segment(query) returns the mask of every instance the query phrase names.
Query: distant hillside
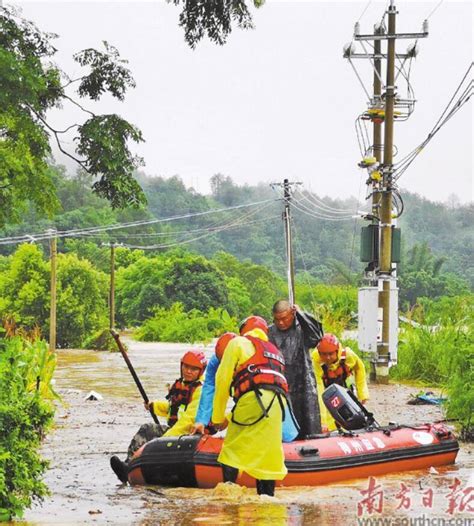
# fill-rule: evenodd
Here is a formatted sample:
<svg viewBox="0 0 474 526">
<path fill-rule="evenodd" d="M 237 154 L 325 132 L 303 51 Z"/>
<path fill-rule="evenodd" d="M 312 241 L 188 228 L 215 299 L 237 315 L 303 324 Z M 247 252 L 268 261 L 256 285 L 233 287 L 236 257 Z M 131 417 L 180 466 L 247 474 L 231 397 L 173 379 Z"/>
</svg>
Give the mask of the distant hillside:
<svg viewBox="0 0 474 526">
<path fill-rule="evenodd" d="M 63 211 L 50 221 L 36 217 L 32 212 L 26 213 L 22 225 L 9 225 L 1 232 L 2 237 L 44 231 L 52 225 L 61 230 L 65 230 L 152 218 L 159 218 L 200 213 L 219 208 L 227 208 L 260 201 L 273 200 L 256 206 L 231 210 L 224 213 L 203 215 L 181 220 L 82 236 L 96 243 L 113 241 L 133 246 L 155 246 L 158 252 L 178 246 L 209 256 L 221 250 L 231 253 L 242 260 L 247 259 L 266 266 L 281 275 L 285 274 L 285 249 L 280 196 L 267 185 L 243 186 L 236 185 L 231 178 L 218 174 L 212 178 L 212 195 L 204 196 L 185 186 L 178 176 L 169 178 L 137 176 L 148 198 L 148 209 L 117 212 L 110 209 L 108 204 L 94 196 L 89 190 L 91 181 L 83 173 L 69 178 L 61 168 L 57 168 L 57 185 Z M 350 219 L 340 220 L 341 216 L 334 209 L 357 210 L 356 199 L 331 199 L 313 194 L 299 194 L 295 195 L 293 211 L 295 234 L 295 261 L 297 273 L 306 274 L 319 281 L 331 283 L 343 282 L 360 275 L 364 266 L 359 260 L 359 246 L 360 228 L 365 221 Z M 402 229 L 402 244 L 404 252 L 415 246 L 426 242 L 436 257 L 445 256 L 443 270 L 451 272 L 467 280 L 474 287 L 473 239 L 474 235 L 474 205 L 451 207 L 433 202 L 408 192 L 402 192 L 405 208 L 399 223 Z M 0 254 L 9 254 L 15 249 L 13 245 L 0 246 Z M 62 240 L 60 247 L 72 242 Z M 323 220 L 320 215 L 331 217 Z"/>
</svg>

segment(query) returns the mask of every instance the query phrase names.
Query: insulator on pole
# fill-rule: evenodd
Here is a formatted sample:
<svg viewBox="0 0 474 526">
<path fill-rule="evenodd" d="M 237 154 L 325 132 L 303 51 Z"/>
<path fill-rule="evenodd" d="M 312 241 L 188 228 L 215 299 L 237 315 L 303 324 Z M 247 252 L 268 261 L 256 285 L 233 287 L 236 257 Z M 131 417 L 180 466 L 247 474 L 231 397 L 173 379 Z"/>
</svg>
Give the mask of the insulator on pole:
<svg viewBox="0 0 474 526">
<path fill-rule="evenodd" d="M 416 57 L 418 54 L 419 49 L 417 44 L 416 42 L 411 44 L 410 44 L 407 49 L 407 55 L 410 57 Z"/>
<path fill-rule="evenodd" d="M 358 22 L 356 22 L 354 26 L 354 36 L 358 36 L 360 33 L 360 23 Z"/>
<path fill-rule="evenodd" d="M 350 58 L 355 51 L 355 47 L 352 42 L 350 43 L 348 43 L 343 46 L 343 57 L 346 58 Z"/>
<path fill-rule="evenodd" d="M 422 29 L 423 33 L 428 34 L 429 32 L 429 24 L 428 19 L 425 19 L 423 22 L 423 24 Z"/>
</svg>

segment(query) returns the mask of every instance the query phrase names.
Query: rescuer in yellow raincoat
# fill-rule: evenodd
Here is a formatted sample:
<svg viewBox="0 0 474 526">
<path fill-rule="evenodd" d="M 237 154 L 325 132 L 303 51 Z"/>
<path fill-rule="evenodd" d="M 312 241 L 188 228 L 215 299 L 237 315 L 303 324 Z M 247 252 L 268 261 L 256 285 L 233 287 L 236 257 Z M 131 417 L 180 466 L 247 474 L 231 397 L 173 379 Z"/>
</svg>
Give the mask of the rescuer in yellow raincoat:
<svg viewBox="0 0 474 526">
<path fill-rule="evenodd" d="M 152 401 L 145 404 L 145 408 L 152 411 L 159 416 L 167 417 L 168 430 L 162 435 L 161 427 L 154 423 L 143 424 L 133 438 L 129 446 L 126 460 L 122 461 L 115 455 L 111 457 L 110 463 L 113 470 L 121 481 L 125 483 L 128 479 L 128 463 L 139 448 L 152 439 L 162 436 L 179 436 L 189 434 L 193 427 L 200 399 L 202 387 L 202 378 L 207 364 L 207 360 L 203 352 L 199 350 L 188 350 L 181 359 L 180 369 L 181 375 L 170 388 L 165 400 Z"/>
<path fill-rule="evenodd" d="M 216 374 L 216 388 L 213 405 L 212 424 L 219 428 L 224 426 L 227 401 L 232 386 L 235 404 L 218 461 L 223 465 L 224 481 L 236 482 L 239 470 L 257 479 L 257 493 L 274 496 L 275 480 L 282 480 L 287 473 L 282 444 L 282 421 L 285 408 L 285 398 L 288 388 L 284 373 L 284 360 L 280 352 L 267 338 L 268 327 L 264 319 L 257 316 L 251 316 L 242 322 L 240 329 L 241 336 L 236 337 L 228 343 Z M 253 385 L 257 385 L 257 390 L 253 389 Z"/>
<path fill-rule="evenodd" d="M 202 390 L 202 383 L 201 378 L 204 372 L 207 362 L 204 352 L 192 350 L 185 353 L 181 360 L 181 377 L 173 383 L 165 400 L 159 400 L 150 402 L 146 408 L 151 410 L 158 416 L 167 417 L 168 430 L 161 436 L 182 436 L 190 433 L 194 425 Z"/>
<path fill-rule="evenodd" d="M 330 431 L 335 430 L 336 426 L 335 422 L 322 400 L 322 393 L 331 384 L 336 383 L 344 387 L 353 389 L 355 387 L 357 396 L 361 403 L 365 404 L 369 398 L 365 367 L 361 359 L 348 347 L 343 348 L 336 336 L 330 333 L 326 333 L 313 351 L 312 356 L 314 371 L 317 382 L 318 397 L 320 410 L 322 427 Z"/>
</svg>

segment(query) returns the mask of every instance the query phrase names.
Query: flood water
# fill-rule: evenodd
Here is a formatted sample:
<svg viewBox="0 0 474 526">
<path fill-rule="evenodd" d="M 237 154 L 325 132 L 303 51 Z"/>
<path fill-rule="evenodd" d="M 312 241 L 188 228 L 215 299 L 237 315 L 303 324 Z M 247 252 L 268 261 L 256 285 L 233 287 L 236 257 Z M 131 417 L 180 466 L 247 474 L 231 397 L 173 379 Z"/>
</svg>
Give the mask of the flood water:
<svg viewBox="0 0 474 526">
<path fill-rule="evenodd" d="M 255 490 L 222 484 L 212 490 L 153 487 L 131 487 L 120 484 L 108 465 L 111 454 L 124 455 L 130 439 L 140 424 L 151 419 L 143 408 L 139 393 L 120 353 L 81 351 L 59 351 L 56 377 L 56 388 L 63 398 L 65 404 L 58 406 L 55 429 L 47 436 L 42 453 L 52 463 L 45 479 L 53 494 L 41 505 L 36 505 L 25 514 L 25 524 L 37 526 L 67 524 L 208 525 L 328 525 L 377 524 L 366 519 L 385 519 L 385 524 L 445 524 L 474 525 L 474 491 L 467 488 L 474 486 L 474 447 L 462 443 L 456 464 L 429 470 L 410 471 L 377 477 L 372 511 L 364 500 L 369 483 L 366 478 L 319 487 L 278 487 L 275 498 L 257 496 Z M 129 355 L 150 399 L 164 397 L 167 383 L 172 383 L 179 373 L 179 359 L 186 347 L 180 344 L 164 344 L 142 343 L 127 340 Z M 442 419 L 441 408 L 433 406 L 414 406 L 405 404 L 411 394 L 420 390 L 415 387 L 391 385 L 387 386 L 370 386 L 371 396 L 370 408 L 382 425 L 392 421 L 414 424 Z M 85 396 L 91 389 L 104 397 L 99 401 L 84 401 Z M 210 355 L 211 346 L 205 349 Z M 460 483 L 454 488 L 456 478 Z"/>
</svg>

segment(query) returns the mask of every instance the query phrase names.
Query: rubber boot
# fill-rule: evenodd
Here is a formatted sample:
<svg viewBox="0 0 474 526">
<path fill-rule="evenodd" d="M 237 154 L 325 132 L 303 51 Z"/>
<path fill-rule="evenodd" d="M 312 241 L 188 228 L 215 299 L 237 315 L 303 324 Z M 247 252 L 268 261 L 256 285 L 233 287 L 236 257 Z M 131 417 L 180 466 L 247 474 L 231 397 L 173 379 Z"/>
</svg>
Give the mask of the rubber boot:
<svg viewBox="0 0 474 526">
<path fill-rule="evenodd" d="M 238 475 L 238 469 L 224 464 L 222 464 L 223 476 L 224 483 L 225 482 L 230 482 L 235 483 L 237 479 Z"/>
<path fill-rule="evenodd" d="M 275 488 L 275 481 L 273 480 L 257 480 L 256 483 L 257 491 L 258 495 L 263 495 L 274 496 Z"/>
<path fill-rule="evenodd" d="M 121 482 L 124 483 L 128 482 L 128 464 L 122 461 L 115 455 L 111 457 L 110 462 L 111 467 Z"/>
</svg>

